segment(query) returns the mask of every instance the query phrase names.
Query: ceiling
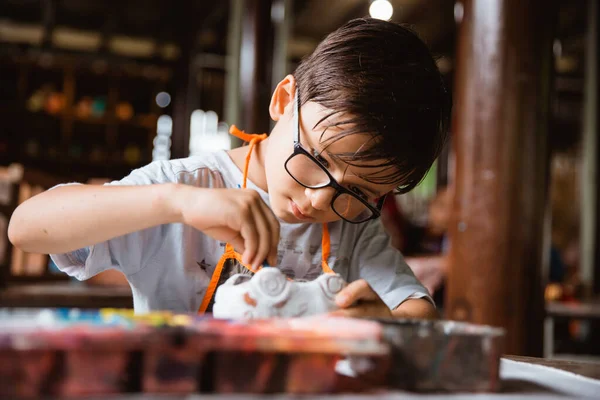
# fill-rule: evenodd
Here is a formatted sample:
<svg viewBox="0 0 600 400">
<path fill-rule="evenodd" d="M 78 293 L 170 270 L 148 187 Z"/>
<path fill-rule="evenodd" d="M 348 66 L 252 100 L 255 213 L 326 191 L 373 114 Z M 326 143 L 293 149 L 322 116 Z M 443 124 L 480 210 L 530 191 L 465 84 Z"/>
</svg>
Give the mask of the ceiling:
<svg viewBox="0 0 600 400">
<path fill-rule="evenodd" d="M 108 49 L 127 48 L 131 58 L 152 58 L 154 62 L 170 62 L 177 59 L 184 38 L 192 36 L 189 31 L 197 31 L 197 49 L 201 53 L 202 67 L 224 70 L 227 51 L 230 5 L 232 0 L 56 0 L 0 0 L 0 55 L 15 49 L 19 51 L 33 47 L 51 48 L 56 45 L 56 33 L 67 29 L 65 42 L 78 35 L 80 44 L 87 45 L 87 53 L 94 56 Z M 555 80 L 556 95 L 553 101 L 554 122 L 552 135 L 564 149 L 577 142 L 581 129 L 584 80 L 583 75 L 587 21 L 587 5 L 589 0 L 556 0 L 559 6 L 554 47 L 557 76 Z M 288 59 L 293 63 L 312 51 L 323 37 L 351 19 L 368 15 L 370 0 L 271 0 L 275 1 L 289 1 L 291 5 L 290 19 L 292 23 L 287 47 Z M 438 57 L 440 69 L 448 75 L 450 84 L 454 58 L 457 26 L 454 18 L 455 0 L 390 0 L 394 8 L 393 21 L 406 24 L 418 33 Z M 30 41 L 28 45 L 8 39 L 9 27 Z"/>
<path fill-rule="evenodd" d="M 439 55 L 451 54 L 455 39 L 454 0 L 390 0 L 394 8 L 393 21 L 406 24 L 418 32 L 422 39 Z M 299 41 L 316 43 L 326 35 L 350 19 L 367 16 L 369 15 L 369 0 L 306 0 L 304 1 L 296 1 L 294 7 L 294 18 L 293 39 Z"/>
<path fill-rule="evenodd" d="M 1 0 L 0 7 L 0 21 L 45 26 L 59 27 L 64 26 L 85 31 L 94 31 L 104 36 L 121 35 L 137 38 L 151 38 L 160 42 L 178 43 L 188 29 L 199 29 L 199 46 L 203 52 L 226 55 L 229 6 L 229 0 L 181 0 L 173 2 L 166 0 L 120 0 L 117 8 L 114 1 L 82 0 Z M 290 59 L 298 59 L 310 52 L 323 37 L 350 19 L 368 15 L 370 0 L 292 0 L 292 26 L 288 48 Z M 394 8 L 393 20 L 409 25 L 424 39 L 436 55 L 452 58 L 456 37 L 453 0 L 390 0 Z M 582 57 L 586 19 L 586 0 L 561 0 L 557 37 L 561 39 L 562 56 Z"/>
</svg>

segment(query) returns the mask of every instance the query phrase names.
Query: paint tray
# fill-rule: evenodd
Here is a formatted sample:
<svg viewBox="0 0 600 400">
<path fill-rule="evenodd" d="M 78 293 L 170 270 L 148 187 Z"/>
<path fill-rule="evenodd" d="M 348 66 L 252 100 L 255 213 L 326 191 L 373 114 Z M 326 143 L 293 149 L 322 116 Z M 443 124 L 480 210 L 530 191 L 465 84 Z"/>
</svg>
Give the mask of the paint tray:
<svg viewBox="0 0 600 400">
<path fill-rule="evenodd" d="M 148 326 L 137 324 L 125 318 L 114 318 L 108 319 L 96 311 L 64 310 L 7 309 L 0 311 L 0 398 L 38 398 L 44 396 L 64 396 L 69 397 L 95 394 L 104 395 L 130 391 L 130 386 L 137 384 L 136 367 L 132 368 L 135 352 L 144 347 L 151 330 Z"/>
<path fill-rule="evenodd" d="M 307 318 L 283 320 L 232 321 L 218 320 L 205 316 L 159 313 L 135 316 L 129 311 L 110 310 L 92 311 L 70 310 L 14 310 L 0 310 L 0 398 L 18 398 L 107 396 L 125 393 L 152 393 L 175 394 L 202 393 L 326 393 L 336 391 L 338 375 L 335 370 L 336 362 L 348 355 L 385 357 L 389 348 L 381 341 L 382 327 L 375 322 L 334 318 Z"/>
<path fill-rule="evenodd" d="M 381 325 L 372 322 L 339 318 L 309 317 L 311 318 L 259 320 L 240 322 L 232 322 L 220 320 L 206 321 L 205 326 L 200 325 L 198 329 L 220 332 L 215 338 L 214 350 L 211 354 L 210 368 L 207 364 L 206 371 L 212 371 L 212 378 L 206 380 L 214 385 L 210 391 L 218 393 L 288 393 L 299 394 L 335 392 L 339 386 L 335 364 L 346 356 L 385 358 L 388 353 L 388 348 L 381 340 Z"/>
<path fill-rule="evenodd" d="M 388 386 L 395 389 L 423 392 L 435 391 L 456 392 L 484 392 L 497 391 L 500 385 L 499 374 L 500 358 L 503 352 L 505 331 L 501 328 L 448 321 L 392 320 L 378 319 L 382 326 L 384 339 L 390 346 L 391 367 L 389 371 Z"/>
</svg>

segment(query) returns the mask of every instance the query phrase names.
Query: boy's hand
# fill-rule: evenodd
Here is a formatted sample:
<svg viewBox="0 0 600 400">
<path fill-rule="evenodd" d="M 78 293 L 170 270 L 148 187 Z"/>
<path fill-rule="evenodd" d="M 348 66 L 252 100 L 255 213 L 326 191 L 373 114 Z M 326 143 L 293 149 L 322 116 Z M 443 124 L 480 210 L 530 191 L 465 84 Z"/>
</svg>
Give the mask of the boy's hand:
<svg viewBox="0 0 600 400">
<path fill-rule="evenodd" d="M 336 303 L 341 309 L 331 313 L 331 315 L 337 316 L 358 318 L 363 317 L 386 318 L 392 317 L 399 318 L 437 319 L 438 315 L 436 309 L 430 302 L 424 299 L 408 299 L 392 311 L 388 307 L 365 280 L 361 279 L 353 282 L 340 291 L 336 297 Z"/>
<path fill-rule="evenodd" d="M 363 279 L 352 282 L 338 293 L 336 297 L 336 303 L 341 309 L 333 312 L 331 315 L 346 317 L 366 317 L 387 318 L 392 317 L 392 313 L 389 308 L 365 280 Z"/>
<path fill-rule="evenodd" d="M 175 206 L 180 213 L 182 222 L 195 228 L 218 240 L 230 243 L 238 252 L 242 253 L 242 259 L 244 263 L 256 268 L 266 260 L 272 265 L 276 265 L 280 226 L 279 222 L 271 210 L 262 199 L 257 191 L 248 189 L 206 189 L 183 186 L 176 197 Z"/>
</svg>

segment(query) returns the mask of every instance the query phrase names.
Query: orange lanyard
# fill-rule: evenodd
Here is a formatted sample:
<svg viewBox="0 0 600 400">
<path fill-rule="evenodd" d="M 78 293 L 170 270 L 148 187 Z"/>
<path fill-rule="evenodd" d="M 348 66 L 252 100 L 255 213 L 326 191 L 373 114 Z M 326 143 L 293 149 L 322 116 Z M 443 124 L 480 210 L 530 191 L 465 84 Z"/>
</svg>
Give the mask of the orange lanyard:
<svg viewBox="0 0 600 400">
<path fill-rule="evenodd" d="M 211 301 L 219 283 L 223 269 L 224 264 L 227 259 L 234 259 L 247 269 L 255 274 L 262 266 L 255 270 L 248 266 L 242 263 L 241 255 L 235 251 L 231 245 L 227 243 L 224 253 L 216 266 L 199 309 L 199 313 L 205 313 Z M 246 189 L 250 161 L 253 150 L 257 143 L 267 138 L 267 134 L 249 134 L 236 128 L 233 124 L 230 129 L 230 134 L 244 141 L 249 143 L 249 148 L 245 159 L 245 163 L 243 171 L 243 179 L 242 188 Z M 322 243 L 322 256 L 321 265 L 324 273 L 334 273 L 327 261 L 329 257 L 331 248 L 330 241 L 330 237 L 327 224 L 323 222 Z"/>
<path fill-rule="evenodd" d="M 246 142 L 249 142 L 249 148 L 246 156 L 243 174 L 243 181 L 242 188 L 247 188 L 247 179 L 250 161 L 253 149 L 257 143 L 267 138 L 267 134 L 249 134 L 240 130 L 233 124 L 230 129 L 230 134 Z M 330 238 L 327 224 L 323 223 L 322 244 L 322 268 L 325 273 L 333 273 L 333 270 L 329 266 L 327 260 L 330 254 Z"/>
</svg>

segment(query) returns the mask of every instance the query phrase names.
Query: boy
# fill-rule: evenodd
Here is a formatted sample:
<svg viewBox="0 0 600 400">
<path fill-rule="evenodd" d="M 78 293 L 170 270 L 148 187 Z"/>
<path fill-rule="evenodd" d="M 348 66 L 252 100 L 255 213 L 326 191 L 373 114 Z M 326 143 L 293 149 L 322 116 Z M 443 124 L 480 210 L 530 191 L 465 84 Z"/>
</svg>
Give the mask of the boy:
<svg viewBox="0 0 600 400">
<path fill-rule="evenodd" d="M 434 161 L 444 143 L 451 105 L 439 72 L 425 45 L 411 32 L 394 23 L 371 19 L 355 19 L 329 35 L 295 72 L 282 80 L 274 91 L 268 112 L 276 124 L 268 138 L 249 147 L 175 160 L 151 163 L 117 182 L 105 186 L 69 185 L 57 187 L 22 204 L 12 216 L 8 233 L 12 243 L 26 251 L 50 254 L 61 270 L 82 280 L 113 267 L 125 274 L 132 288 L 136 313 L 159 309 L 182 311 L 208 310 L 210 288 L 220 281 L 224 249 L 252 272 L 264 262 L 282 269 L 290 278 L 311 280 L 330 267 L 351 283 L 335 298 L 343 316 L 435 317 L 435 309 L 425 288 L 416 279 L 398 251 L 392 248 L 378 218 L 384 196 L 392 191 L 407 192 L 418 184 Z M 246 176 L 248 189 L 239 189 Z"/>
</svg>

